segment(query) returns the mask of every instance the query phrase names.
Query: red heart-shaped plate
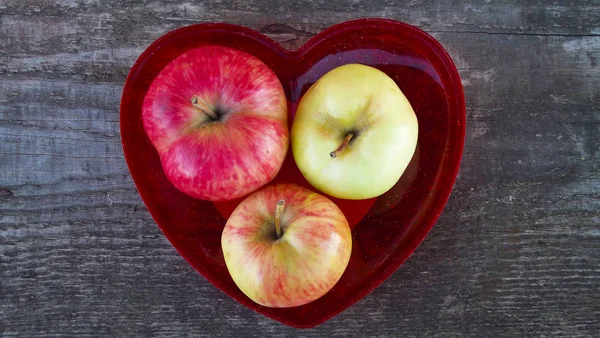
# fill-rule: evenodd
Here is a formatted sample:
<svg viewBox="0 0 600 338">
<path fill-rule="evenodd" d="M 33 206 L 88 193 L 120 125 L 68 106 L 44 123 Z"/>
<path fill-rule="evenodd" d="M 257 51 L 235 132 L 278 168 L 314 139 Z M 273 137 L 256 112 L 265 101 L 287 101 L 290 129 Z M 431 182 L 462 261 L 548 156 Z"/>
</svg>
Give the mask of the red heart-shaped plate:
<svg viewBox="0 0 600 338">
<path fill-rule="evenodd" d="M 126 81 L 121 103 L 121 133 L 125 156 L 134 181 L 146 206 L 164 234 L 183 257 L 211 283 L 241 303 L 269 317 L 294 327 L 310 327 L 320 324 L 359 300 L 380 284 L 405 261 L 427 235 L 444 208 L 457 175 L 464 144 L 465 130 L 465 106 L 463 90 L 458 73 L 450 57 L 435 39 L 413 26 L 386 19 L 360 19 L 335 25 L 314 37 L 297 51 L 289 52 L 267 37 L 248 28 L 226 24 L 200 24 L 178 29 L 158 39 L 136 61 Z M 331 69 L 347 63 L 360 63 L 377 67 L 394 79 L 411 103 L 419 120 L 419 138 L 417 150 L 408 168 L 399 181 L 390 191 L 376 199 L 361 201 L 334 200 L 345 213 L 353 229 L 353 249 L 350 262 L 343 276 L 333 289 L 320 299 L 300 307 L 280 309 L 262 307 L 248 299 L 235 285 L 226 268 L 220 244 L 221 233 L 228 216 L 240 200 L 216 204 L 190 198 L 177 190 L 164 175 L 157 153 L 145 133 L 141 116 L 142 102 L 150 83 L 165 65 L 183 52 L 202 45 L 221 45 L 239 49 L 256 56 L 272 68 L 283 84 L 288 100 L 290 124 L 298 101 L 311 84 Z M 295 165 L 290 152 L 276 181 L 306 184 Z"/>
</svg>

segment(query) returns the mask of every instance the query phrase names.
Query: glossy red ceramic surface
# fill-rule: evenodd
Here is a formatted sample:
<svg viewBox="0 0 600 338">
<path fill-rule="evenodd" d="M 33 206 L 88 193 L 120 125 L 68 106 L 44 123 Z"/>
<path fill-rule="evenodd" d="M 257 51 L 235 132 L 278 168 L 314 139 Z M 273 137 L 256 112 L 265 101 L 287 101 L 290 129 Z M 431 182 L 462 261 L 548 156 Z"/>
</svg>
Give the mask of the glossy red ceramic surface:
<svg viewBox="0 0 600 338">
<path fill-rule="evenodd" d="M 463 149 L 465 130 L 465 106 L 462 86 L 455 66 L 440 44 L 430 36 L 415 27 L 394 21 L 381 19 L 361 19 L 336 25 L 317 35 L 297 51 L 289 52 L 267 37 L 247 28 L 225 24 L 200 24 L 173 31 L 154 42 L 137 60 L 126 81 L 121 104 L 121 132 L 125 156 L 134 181 L 148 209 L 165 235 L 183 257 L 211 283 L 241 303 L 269 317 L 295 327 L 310 327 L 320 324 L 359 300 L 380 284 L 406 260 L 428 233 L 441 213 L 449 196 L 457 174 Z M 387 193 L 375 199 L 359 201 L 333 199 L 344 212 L 352 228 L 353 248 L 350 263 L 341 279 L 332 290 L 320 299 L 300 307 L 280 309 L 262 307 L 251 301 L 236 287 L 226 268 L 220 245 L 221 233 L 227 217 L 241 200 L 215 204 L 190 198 L 177 190 L 166 178 L 157 153 L 145 133 L 141 116 L 142 102 L 151 82 L 162 68 L 181 53 L 202 45 L 221 45 L 239 49 L 256 56 L 272 68 L 283 84 L 288 100 L 290 127 L 298 101 L 311 84 L 331 69 L 347 63 L 360 63 L 373 66 L 383 71 L 395 80 L 412 105 L 419 120 L 419 142 L 411 163 L 397 184 Z M 308 186 L 296 167 L 289 151 L 283 168 L 274 182 L 294 182 Z"/>
</svg>

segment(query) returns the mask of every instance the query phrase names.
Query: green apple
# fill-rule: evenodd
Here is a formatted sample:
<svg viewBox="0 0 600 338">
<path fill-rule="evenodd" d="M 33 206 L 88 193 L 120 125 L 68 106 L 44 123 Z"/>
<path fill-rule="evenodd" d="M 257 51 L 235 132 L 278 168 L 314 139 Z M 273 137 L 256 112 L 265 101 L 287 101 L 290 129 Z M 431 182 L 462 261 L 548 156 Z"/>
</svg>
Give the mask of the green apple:
<svg viewBox="0 0 600 338">
<path fill-rule="evenodd" d="M 418 121 L 410 103 L 393 80 L 379 69 L 359 64 L 348 64 L 333 69 L 313 84 L 299 102 L 291 131 L 292 150 L 296 164 L 309 183 L 324 193 L 338 198 L 355 200 L 376 197 L 388 191 L 399 179 L 412 158 L 417 144 L 418 134 Z"/>
</svg>

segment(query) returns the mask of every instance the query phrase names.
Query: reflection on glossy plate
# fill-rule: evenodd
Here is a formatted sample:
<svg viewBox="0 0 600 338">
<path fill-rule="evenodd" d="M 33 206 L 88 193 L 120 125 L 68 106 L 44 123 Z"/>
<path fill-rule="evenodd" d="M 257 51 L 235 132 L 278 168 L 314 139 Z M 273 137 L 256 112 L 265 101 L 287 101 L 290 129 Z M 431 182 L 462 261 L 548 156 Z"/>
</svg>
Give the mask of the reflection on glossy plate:
<svg viewBox="0 0 600 338">
<path fill-rule="evenodd" d="M 161 230 L 181 255 L 211 283 L 241 303 L 269 317 L 295 327 L 310 327 L 320 324 L 359 300 L 380 284 L 403 263 L 423 240 L 441 213 L 449 196 L 457 174 L 463 149 L 465 130 L 465 103 L 460 79 L 452 60 L 439 43 L 421 30 L 399 22 L 382 19 L 360 19 L 335 25 L 314 37 L 297 51 L 289 52 L 267 37 L 247 28 L 225 24 L 201 24 L 178 29 L 158 39 L 137 60 L 126 81 L 121 104 L 121 133 L 125 156 L 132 176 L 142 198 Z M 236 287 L 226 269 L 220 245 L 221 232 L 228 216 L 241 200 L 215 204 L 190 198 L 172 186 L 163 173 L 158 155 L 144 132 L 141 116 L 142 101 L 151 81 L 168 62 L 189 49 L 208 44 L 228 46 L 253 54 L 271 67 L 281 80 L 288 98 L 290 127 L 299 98 L 318 78 L 337 66 L 349 63 L 361 63 L 376 67 L 393 78 L 411 103 L 419 120 L 419 139 L 417 149 L 409 166 L 399 181 L 390 191 L 376 199 L 353 201 L 333 199 L 344 212 L 353 228 L 353 252 L 348 268 L 334 288 L 322 298 L 301 307 L 282 309 L 267 308 L 255 304 Z M 290 151 L 276 182 L 295 182 L 309 187 L 296 167 Z"/>
</svg>

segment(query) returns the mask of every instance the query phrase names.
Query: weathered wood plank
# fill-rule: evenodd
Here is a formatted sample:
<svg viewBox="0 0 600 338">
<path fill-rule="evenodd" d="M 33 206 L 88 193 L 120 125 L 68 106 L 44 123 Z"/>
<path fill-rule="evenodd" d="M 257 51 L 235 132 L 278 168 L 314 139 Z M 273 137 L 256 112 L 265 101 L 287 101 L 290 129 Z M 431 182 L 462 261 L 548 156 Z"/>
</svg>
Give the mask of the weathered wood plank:
<svg viewBox="0 0 600 338">
<path fill-rule="evenodd" d="M 459 4 L 427 0 L 358 2 L 354 1 L 312 1 L 307 4 L 299 3 L 291 4 L 286 0 L 218 1 L 208 1 L 197 3 L 178 1 L 89 1 L 5 0 L 2 8 L 2 26 L 0 36 L 5 36 L 5 55 L 51 55 L 62 49 L 71 52 L 121 47 L 143 47 L 160 35 L 178 27 L 195 23 L 220 21 L 244 25 L 270 34 L 289 48 L 296 48 L 308 37 L 335 23 L 358 17 L 383 17 L 392 18 L 414 24 L 428 31 L 473 32 L 495 34 L 583 35 L 600 36 L 598 20 L 600 16 L 600 4 L 590 1 L 490 1 L 482 0 Z"/>
<path fill-rule="evenodd" d="M 292 3 L 285 1 L 95 1 L 5 0 L 0 3 L 0 299 L 0 332 L 5 336 L 40 337 L 77 336 L 244 336 L 365 337 L 430 336 L 449 337 L 523 336 L 590 337 L 600 332 L 600 86 L 600 4 L 594 1 L 470 1 L 466 4 L 421 0 L 356 2 L 348 1 Z M 433 231 L 409 261 L 368 297 L 317 329 L 295 331 L 247 310 L 211 286 L 180 258 L 155 225 L 136 192 L 124 162 L 120 142 L 118 112 L 122 86 L 129 67 L 146 46 L 165 32 L 194 22 L 225 21 L 258 29 L 292 50 L 330 24 L 362 16 L 389 17 L 415 24 L 434 34 L 449 51 L 461 72 L 468 104 L 468 136 L 460 176 L 448 206 Z"/>
</svg>

